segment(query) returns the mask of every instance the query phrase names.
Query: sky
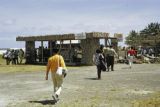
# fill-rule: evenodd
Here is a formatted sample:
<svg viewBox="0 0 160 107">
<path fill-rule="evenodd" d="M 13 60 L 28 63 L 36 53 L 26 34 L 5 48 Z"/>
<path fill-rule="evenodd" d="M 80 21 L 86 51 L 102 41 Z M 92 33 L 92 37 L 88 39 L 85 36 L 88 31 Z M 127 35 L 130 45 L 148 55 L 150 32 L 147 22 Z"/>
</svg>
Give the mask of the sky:
<svg viewBox="0 0 160 107">
<path fill-rule="evenodd" d="M 160 23 L 160 11 L 159 13 L 160 8 L 159 3 L 160 5 L 160 0 L 0 0 L 0 48 L 23 48 L 26 44 L 23 42 L 17 42 L 16 39 L 17 36 L 29 36 L 51 34 L 59 34 L 89 32 L 106 32 L 110 33 L 111 38 L 114 33 L 122 33 L 125 38 L 131 30 L 139 31 L 143 29 L 152 22 L 156 22 Z"/>
</svg>

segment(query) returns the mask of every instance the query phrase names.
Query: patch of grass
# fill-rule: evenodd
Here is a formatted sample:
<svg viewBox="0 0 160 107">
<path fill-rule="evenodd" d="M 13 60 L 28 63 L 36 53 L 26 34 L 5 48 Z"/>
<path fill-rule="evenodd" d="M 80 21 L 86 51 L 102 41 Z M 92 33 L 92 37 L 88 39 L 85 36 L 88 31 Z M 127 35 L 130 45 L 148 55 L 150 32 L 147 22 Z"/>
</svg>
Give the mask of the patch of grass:
<svg viewBox="0 0 160 107">
<path fill-rule="evenodd" d="M 6 60 L 2 58 L 2 55 L 0 55 L 0 65 L 4 65 L 6 62 Z"/>
<path fill-rule="evenodd" d="M 20 72 L 24 71 L 22 72 L 31 71 L 45 71 L 46 67 L 46 66 L 31 65 L 13 65 L 9 64 L 11 65 L 6 65 L 6 60 L 2 58 L 2 55 L 0 55 L 0 73 L 16 72 Z"/>
<path fill-rule="evenodd" d="M 0 72 L 2 73 L 15 72 L 22 72 L 35 71 L 45 71 L 46 70 L 46 66 L 30 65 L 2 65 L 4 66 L 0 66 Z"/>
<path fill-rule="evenodd" d="M 140 100 L 136 100 L 132 102 L 133 107 L 160 107 L 160 92 L 158 92 L 151 97 L 147 99 Z"/>
<path fill-rule="evenodd" d="M 116 91 L 116 89 L 112 89 L 109 91 Z"/>
<path fill-rule="evenodd" d="M 9 64 L 11 65 L 6 65 L 6 60 L 2 58 L 2 55 L 0 55 L 0 73 L 16 72 L 25 72 L 40 71 L 46 71 L 46 65 L 24 65 L 26 64 L 20 65 L 13 65 Z M 79 67 L 71 66 L 66 68 L 70 69 L 79 69 Z"/>
<path fill-rule="evenodd" d="M 41 71 L 46 71 L 46 66 L 44 65 L 0 65 L 0 73 L 4 73 L 15 72 L 26 72 Z M 79 69 L 79 67 L 66 67 L 69 69 Z"/>
</svg>

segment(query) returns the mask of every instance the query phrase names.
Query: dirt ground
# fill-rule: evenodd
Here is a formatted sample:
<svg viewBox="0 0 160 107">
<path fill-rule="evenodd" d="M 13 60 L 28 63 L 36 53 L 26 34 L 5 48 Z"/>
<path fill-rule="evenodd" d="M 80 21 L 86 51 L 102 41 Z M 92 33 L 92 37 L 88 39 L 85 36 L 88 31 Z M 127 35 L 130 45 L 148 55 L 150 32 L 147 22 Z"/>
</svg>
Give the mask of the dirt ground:
<svg viewBox="0 0 160 107">
<path fill-rule="evenodd" d="M 52 91 L 53 89 L 51 79 L 50 77 L 48 81 L 45 80 L 45 71 L 29 72 L 2 73 L 0 75 L 0 107 L 53 107 L 111 107 L 160 107 L 160 64 L 135 64 L 132 69 L 129 69 L 128 65 L 124 64 L 115 64 L 115 71 L 106 72 L 102 72 L 102 79 L 97 81 L 96 67 L 94 66 L 79 67 L 75 68 L 70 68 L 67 76 L 64 80 L 63 89 L 60 97 L 60 101 L 56 104 L 52 99 Z"/>
</svg>

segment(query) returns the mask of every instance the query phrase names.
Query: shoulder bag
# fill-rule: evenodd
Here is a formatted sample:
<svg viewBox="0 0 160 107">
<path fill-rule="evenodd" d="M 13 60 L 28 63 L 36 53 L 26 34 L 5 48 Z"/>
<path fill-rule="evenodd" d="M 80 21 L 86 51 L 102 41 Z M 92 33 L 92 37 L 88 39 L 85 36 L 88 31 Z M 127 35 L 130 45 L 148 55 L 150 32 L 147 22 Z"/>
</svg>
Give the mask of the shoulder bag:
<svg viewBox="0 0 160 107">
<path fill-rule="evenodd" d="M 63 69 L 64 68 L 60 67 L 60 57 L 59 55 L 58 63 L 58 67 L 56 73 L 61 76 L 63 71 Z"/>
</svg>

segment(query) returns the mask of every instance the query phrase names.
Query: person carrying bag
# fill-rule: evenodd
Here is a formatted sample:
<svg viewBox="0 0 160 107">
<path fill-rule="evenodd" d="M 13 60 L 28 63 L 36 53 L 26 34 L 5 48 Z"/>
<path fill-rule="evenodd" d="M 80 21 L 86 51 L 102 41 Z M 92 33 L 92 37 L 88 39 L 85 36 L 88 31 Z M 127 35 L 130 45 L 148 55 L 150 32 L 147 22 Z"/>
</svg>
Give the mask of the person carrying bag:
<svg viewBox="0 0 160 107">
<path fill-rule="evenodd" d="M 104 62 L 104 57 L 101 50 L 99 48 L 98 50 L 97 48 L 96 53 L 93 57 L 93 60 L 94 62 L 97 67 L 97 74 L 99 81 L 101 78 L 101 71 L 104 70 L 105 71 L 106 70 L 106 66 Z"/>
<path fill-rule="evenodd" d="M 48 60 L 47 68 L 46 71 L 46 75 L 45 79 L 48 80 L 48 75 L 50 70 L 51 72 L 51 77 L 53 82 L 53 86 L 54 88 L 53 94 L 52 96 L 56 103 L 59 99 L 59 96 L 62 90 L 63 79 L 66 75 L 67 70 L 63 57 L 60 55 L 58 53 L 59 50 L 57 49 L 53 49 L 53 56 L 51 56 Z"/>
<path fill-rule="evenodd" d="M 58 67 L 56 73 L 57 74 L 60 76 L 62 76 L 66 77 L 67 73 L 67 70 L 60 66 L 60 58 L 61 56 L 59 54 Z"/>
</svg>

